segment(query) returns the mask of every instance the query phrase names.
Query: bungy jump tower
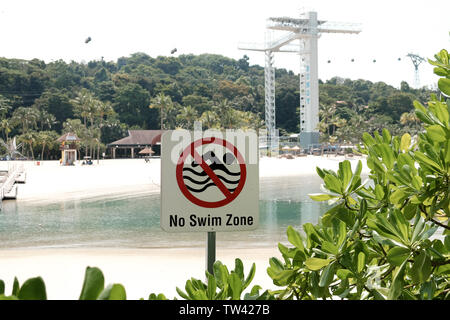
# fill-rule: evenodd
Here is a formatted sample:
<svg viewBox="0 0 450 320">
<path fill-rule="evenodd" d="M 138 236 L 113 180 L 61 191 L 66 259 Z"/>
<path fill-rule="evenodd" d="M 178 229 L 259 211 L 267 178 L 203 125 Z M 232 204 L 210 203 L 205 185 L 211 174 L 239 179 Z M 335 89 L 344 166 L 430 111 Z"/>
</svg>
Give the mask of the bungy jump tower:
<svg viewBox="0 0 450 320">
<path fill-rule="evenodd" d="M 360 24 L 325 21 L 317 19 L 317 12 L 310 11 L 301 13 L 299 18 L 279 17 L 272 17 L 267 20 L 265 44 L 239 44 L 238 48 L 242 50 L 261 51 L 265 52 L 265 120 L 267 131 L 267 146 L 271 151 L 275 150 L 277 141 L 275 111 L 275 79 L 274 52 L 288 52 L 300 54 L 300 72 L 300 143 L 303 149 L 319 143 L 319 133 L 318 129 L 319 117 L 319 94 L 318 71 L 318 39 L 322 33 L 338 33 L 357 34 L 361 32 Z M 274 40 L 270 35 L 272 30 L 285 31 L 282 36 Z"/>
</svg>

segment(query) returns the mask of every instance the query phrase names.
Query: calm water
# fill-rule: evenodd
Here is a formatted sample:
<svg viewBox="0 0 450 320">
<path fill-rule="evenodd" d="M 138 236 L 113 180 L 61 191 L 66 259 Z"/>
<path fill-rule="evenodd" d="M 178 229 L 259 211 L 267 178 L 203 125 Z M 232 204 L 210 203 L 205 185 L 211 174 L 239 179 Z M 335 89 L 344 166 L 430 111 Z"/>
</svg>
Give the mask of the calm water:
<svg viewBox="0 0 450 320">
<path fill-rule="evenodd" d="M 3 209 L 0 213 L 0 248 L 43 247 L 131 247 L 129 248 L 204 246 L 206 233 L 166 233 L 159 228 L 159 212 L 160 199 L 159 195 L 149 195 L 147 196 L 67 201 L 49 204 L 35 204 L 12 201 L 3 201 Z M 315 175 L 310 177 L 266 178 L 261 180 L 260 191 L 260 223 L 257 230 L 245 232 L 217 232 L 217 246 L 227 246 L 232 245 L 236 247 L 259 246 L 274 246 L 277 242 L 286 241 L 285 231 L 288 224 L 298 227 L 307 222 L 317 223 L 319 216 L 328 208 L 327 204 L 314 202 L 309 199 L 308 193 L 320 192 L 321 179 Z"/>
</svg>

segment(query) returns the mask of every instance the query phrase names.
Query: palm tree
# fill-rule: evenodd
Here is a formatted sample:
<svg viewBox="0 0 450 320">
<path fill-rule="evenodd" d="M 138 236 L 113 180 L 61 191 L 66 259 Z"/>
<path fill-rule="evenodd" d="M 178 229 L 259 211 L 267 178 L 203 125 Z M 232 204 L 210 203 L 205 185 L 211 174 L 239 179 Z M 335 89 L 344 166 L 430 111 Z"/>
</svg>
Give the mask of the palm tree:
<svg viewBox="0 0 450 320">
<path fill-rule="evenodd" d="M 95 107 L 96 105 L 95 114 L 97 118 L 98 116 L 99 122 L 99 128 L 100 130 L 99 135 L 100 133 L 99 139 L 101 143 L 101 130 L 103 126 L 105 119 L 104 120 L 105 115 L 107 117 L 114 114 L 115 113 L 113 108 L 110 102 L 103 102 L 99 100 L 96 100 L 96 102 Z"/>
<path fill-rule="evenodd" d="M 22 133 L 24 133 L 28 132 L 30 128 L 35 128 L 37 125 L 38 114 L 38 110 L 36 108 L 28 107 L 18 107 L 13 113 L 11 121 L 15 124 L 20 124 L 22 127 Z"/>
<path fill-rule="evenodd" d="M 46 127 L 49 129 L 51 129 L 52 125 L 56 124 L 57 123 L 56 118 L 53 114 L 49 113 L 45 110 L 37 110 L 38 120 L 40 126 L 39 126 L 41 131 L 45 129 L 43 128 Z"/>
<path fill-rule="evenodd" d="M 219 115 L 219 119 L 221 128 L 230 129 L 237 128 L 235 127 L 240 127 L 241 121 L 240 117 L 236 110 L 234 110 L 226 98 L 217 105 L 218 106 L 212 107 L 217 110 L 215 112 Z"/>
<path fill-rule="evenodd" d="M 8 136 L 11 131 L 13 127 L 11 119 L 5 118 L 0 121 L 0 127 L 3 131 L 6 143 L 7 141 L 8 143 L 9 138 Z"/>
<path fill-rule="evenodd" d="M 7 114 L 11 108 L 10 102 L 9 99 L 5 98 L 4 96 L 0 95 L 0 115 L 2 119 L 5 118 Z"/>
<path fill-rule="evenodd" d="M 24 143 L 29 145 L 31 153 L 32 158 L 34 161 L 34 157 L 33 144 L 36 142 L 37 138 L 37 133 L 34 131 L 28 131 L 19 136 L 18 140 L 23 142 Z"/>
<path fill-rule="evenodd" d="M 207 111 L 203 112 L 200 118 L 200 121 L 204 124 L 206 128 L 210 129 L 215 128 L 218 126 L 218 118 L 217 114 L 213 111 Z"/>
<path fill-rule="evenodd" d="M 92 94 L 89 90 L 83 88 L 83 89 L 79 91 L 76 98 L 72 100 L 73 105 L 74 103 L 75 109 L 74 107 L 75 114 L 83 119 L 84 126 L 87 128 L 87 118 L 92 119 L 93 115 L 93 113 L 92 115 L 93 110 L 92 106 L 94 102 L 94 98 Z"/>
<path fill-rule="evenodd" d="M 177 119 L 180 123 L 183 128 L 189 129 L 193 128 L 194 122 L 198 119 L 198 115 L 196 110 L 192 107 L 190 106 L 186 106 L 188 107 L 183 107 L 180 112 L 177 116 Z"/>
<path fill-rule="evenodd" d="M 319 115 L 320 119 L 319 128 L 320 131 L 328 136 L 330 135 L 330 124 L 331 126 L 330 120 L 334 115 L 336 111 L 336 105 L 334 104 L 321 104 L 319 110 Z"/>
<path fill-rule="evenodd" d="M 47 146 L 51 146 L 56 141 L 58 137 L 57 133 L 54 131 L 41 131 L 37 134 L 36 138 L 36 142 L 38 145 L 42 145 L 41 154 L 41 162 L 43 159 L 44 151 Z"/>
<path fill-rule="evenodd" d="M 151 104 L 149 105 L 149 109 L 160 108 L 160 129 L 163 130 L 164 128 L 164 122 L 165 116 L 167 113 L 168 109 L 172 107 L 173 103 L 170 96 L 167 96 L 163 93 L 159 93 L 156 97 L 151 100 Z M 163 114 L 163 109 L 165 110 Z"/>
</svg>

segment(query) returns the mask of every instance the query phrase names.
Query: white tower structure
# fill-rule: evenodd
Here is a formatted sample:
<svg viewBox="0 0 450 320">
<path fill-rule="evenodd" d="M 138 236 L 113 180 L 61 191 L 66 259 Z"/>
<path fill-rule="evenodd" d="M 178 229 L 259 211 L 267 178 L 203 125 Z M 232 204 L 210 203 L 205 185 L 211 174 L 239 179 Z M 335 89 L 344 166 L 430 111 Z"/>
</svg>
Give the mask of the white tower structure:
<svg viewBox="0 0 450 320">
<path fill-rule="evenodd" d="M 342 33 L 357 34 L 361 31 L 360 24 L 322 21 L 317 19 L 317 13 L 312 11 L 300 14 L 300 18 L 274 17 L 268 19 L 266 29 L 271 30 L 276 30 L 288 32 L 280 38 L 274 40 L 267 38 L 265 45 L 249 44 L 241 44 L 237 47 L 242 50 L 265 51 L 265 119 L 268 136 L 268 147 L 273 149 L 276 129 L 275 114 L 275 85 L 274 52 L 292 52 L 300 55 L 300 143 L 303 148 L 307 148 L 311 145 L 319 143 L 319 133 L 318 129 L 319 117 L 319 95 L 318 72 L 318 39 L 322 33 Z M 290 43 L 298 40 L 300 44 L 294 45 Z"/>
</svg>

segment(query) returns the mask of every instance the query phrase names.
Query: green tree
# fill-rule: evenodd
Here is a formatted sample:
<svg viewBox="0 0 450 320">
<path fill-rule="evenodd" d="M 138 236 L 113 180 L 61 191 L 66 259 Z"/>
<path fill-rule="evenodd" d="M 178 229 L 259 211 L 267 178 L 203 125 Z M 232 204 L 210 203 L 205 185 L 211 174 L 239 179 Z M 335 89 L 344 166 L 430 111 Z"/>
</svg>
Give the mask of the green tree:
<svg viewBox="0 0 450 320">
<path fill-rule="evenodd" d="M 13 107 L 11 107 L 9 99 L 8 99 L 0 94 L 0 118 L 3 119 L 5 118 L 8 113 L 11 109 Z"/>
<path fill-rule="evenodd" d="M 3 136 L 6 142 L 8 142 L 9 138 L 8 134 L 12 131 L 13 127 L 13 123 L 12 119 L 5 118 L 5 119 L 0 120 L 0 128 L 1 128 L 3 132 Z"/>
<path fill-rule="evenodd" d="M 161 130 L 165 129 L 164 123 L 166 116 L 164 115 L 168 114 L 173 107 L 173 103 L 171 97 L 166 95 L 163 93 L 159 93 L 157 96 L 152 99 L 151 98 L 151 103 L 149 106 L 150 109 L 160 108 L 160 128 Z"/>
<path fill-rule="evenodd" d="M 21 132 L 26 134 L 29 130 L 37 127 L 37 122 L 39 115 L 38 111 L 36 108 L 26 107 L 18 107 L 13 113 L 12 118 L 11 120 L 14 125 L 21 125 Z"/>
<path fill-rule="evenodd" d="M 46 147 L 50 149 L 56 144 L 59 145 L 56 140 L 60 137 L 59 136 L 55 131 L 39 131 L 36 135 L 35 137 L 35 141 L 37 145 L 37 146 L 41 147 L 41 160 L 44 160 L 44 152 Z"/>
<path fill-rule="evenodd" d="M 32 130 L 28 130 L 23 133 L 18 137 L 18 141 L 23 143 L 29 146 L 29 150 L 31 153 L 31 159 L 35 160 L 34 159 L 34 150 L 33 152 L 34 145 L 38 138 L 37 133 L 37 132 Z"/>
<path fill-rule="evenodd" d="M 198 116 L 197 112 L 194 108 L 190 106 L 186 106 L 181 109 L 179 114 L 177 116 L 177 120 L 180 127 L 190 130 L 192 130 L 194 126 L 194 122 L 198 120 Z"/>
</svg>

